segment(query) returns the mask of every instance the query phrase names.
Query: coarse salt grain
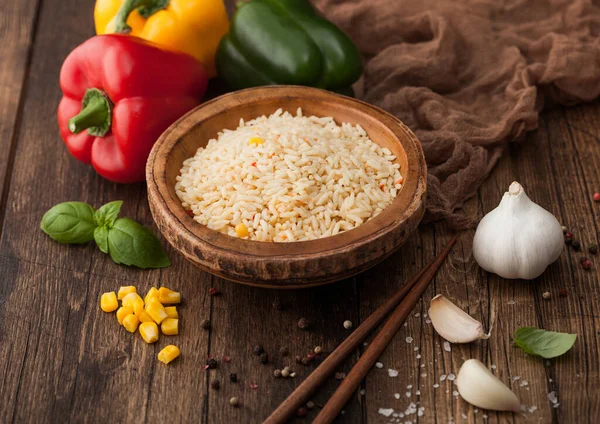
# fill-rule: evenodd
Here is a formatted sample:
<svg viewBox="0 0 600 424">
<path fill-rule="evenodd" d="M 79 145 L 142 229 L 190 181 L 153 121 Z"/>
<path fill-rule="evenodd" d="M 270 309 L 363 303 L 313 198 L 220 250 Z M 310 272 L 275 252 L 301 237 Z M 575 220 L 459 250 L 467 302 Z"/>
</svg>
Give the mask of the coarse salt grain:
<svg viewBox="0 0 600 424">
<path fill-rule="evenodd" d="M 394 396 L 396 399 L 400 399 L 400 394 L 399 393 L 395 393 Z"/>
<path fill-rule="evenodd" d="M 394 411 L 394 409 L 390 408 L 379 408 L 378 413 L 386 417 L 387 417 L 391 416 Z"/>
<path fill-rule="evenodd" d="M 444 349 L 445 351 L 450 352 L 451 350 L 450 343 L 448 341 L 444 341 L 444 345 L 443 343 Z"/>
<path fill-rule="evenodd" d="M 380 362 L 376 362 L 375 365 L 375 367 L 379 369 L 383 368 L 383 363 Z"/>
<path fill-rule="evenodd" d="M 449 375 L 448 373 L 447 380 L 452 381 L 454 381 L 456 377 L 454 374 L 450 373 Z"/>
<path fill-rule="evenodd" d="M 399 372 L 396 370 L 392 369 L 388 369 L 388 373 L 389 377 L 391 377 L 393 378 L 398 376 Z"/>
<path fill-rule="evenodd" d="M 407 336 L 405 340 L 407 344 L 408 342 L 409 344 L 413 342 L 414 339 L 412 337 L 408 336 L 408 338 Z"/>
</svg>

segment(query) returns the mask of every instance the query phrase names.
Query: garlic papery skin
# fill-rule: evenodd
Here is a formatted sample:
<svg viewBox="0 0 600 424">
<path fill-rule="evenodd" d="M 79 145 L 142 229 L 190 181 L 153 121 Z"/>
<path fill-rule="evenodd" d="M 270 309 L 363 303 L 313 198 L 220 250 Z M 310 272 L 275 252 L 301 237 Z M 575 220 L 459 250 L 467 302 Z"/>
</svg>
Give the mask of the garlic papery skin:
<svg viewBox="0 0 600 424">
<path fill-rule="evenodd" d="M 530 200 L 518 182 L 513 182 L 503 197 L 498 207 L 487 214 L 480 222 L 476 231 L 473 243 L 473 252 L 475 260 L 483 269 L 508 279 L 533 279 L 539 277 L 549 265 L 558 259 L 564 247 L 564 238 L 560 223 L 552 214 Z"/>
<path fill-rule="evenodd" d="M 451 343 L 469 343 L 478 339 L 488 339 L 491 335 L 485 334 L 481 323 L 473 318 L 445 297 L 442 295 L 437 295 L 431 301 L 428 315 L 432 324 L 439 335 Z"/>
<path fill-rule="evenodd" d="M 518 412 L 520 408 L 520 402 L 516 395 L 500 380 L 491 373 L 484 364 L 475 359 L 469 359 L 463 363 L 456 379 L 456 383 L 459 393 L 464 400 L 475 406 L 486 409 L 500 411 L 511 411 Z"/>
</svg>

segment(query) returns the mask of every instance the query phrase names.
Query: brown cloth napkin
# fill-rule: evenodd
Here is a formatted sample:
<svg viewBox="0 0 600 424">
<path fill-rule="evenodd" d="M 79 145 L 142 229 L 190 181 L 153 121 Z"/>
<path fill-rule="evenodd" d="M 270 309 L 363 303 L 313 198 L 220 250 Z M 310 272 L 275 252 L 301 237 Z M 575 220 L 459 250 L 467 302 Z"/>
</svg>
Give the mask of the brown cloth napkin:
<svg viewBox="0 0 600 424">
<path fill-rule="evenodd" d="M 445 219 L 456 228 L 468 227 L 474 222 L 461 211 L 463 202 L 474 195 L 499 158 L 508 143 L 537 127 L 539 113 L 545 100 L 566 104 L 592 100 L 600 94 L 600 9 L 587 1 L 527 0 L 316 0 L 315 4 L 325 16 L 346 31 L 358 45 L 366 58 L 365 73 L 356 96 L 394 114 L 410 127 L 421 141 L 429 168 L 427 220 Z"/>
</svg>

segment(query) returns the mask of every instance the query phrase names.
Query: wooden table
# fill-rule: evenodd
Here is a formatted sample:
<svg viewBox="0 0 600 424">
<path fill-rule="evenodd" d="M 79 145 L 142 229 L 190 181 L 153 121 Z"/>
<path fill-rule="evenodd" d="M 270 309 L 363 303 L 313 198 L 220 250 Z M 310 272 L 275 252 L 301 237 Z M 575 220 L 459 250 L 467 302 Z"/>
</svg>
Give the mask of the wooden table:
<svg viewBox="0 0 600 424">
<path fill-rule="evenodd" d="M 57 82 L 61 63 L 71 49 L 93 34 L 92 0 L 9 0 L 0 2 L 0 189 L 0 422 L 186 422 L 243 423 L 263 420 L 315 367 L 294 364 L 294 355 L 304 355 L 320 344 L 329 353 L 350 333 L 341 326 L 345 319 L 357 325 L 439 250 L 454 233 L 443 224 L 423 225 L 407 244 L 384 263 L 352 279 L 317 289 L 284 292 L 245 287 L 215 278 L 191 266 L 169 248 L 173 264 L 169 269 L 146 271 L 118 266 L 94 246 L 63 246 L 52 241 L 38 229 L 43 212 L 60 201 L 81 200 L 97 206 L 116 199 L 125 199 L 123 214 L 153 227 L 143 184 L 125 186 L 112 184 L 69 156 L 58 134 L 55 113 L 61 94 Z M 381 358 L 383 369 L 374 368 L 338 422 L 399 422 L 379 414 L 380 407 L 404 412 L 412 401 L 423 411 L 403 417 L 420 423 L 505 422 L 596 423 L 600 414 L 599 332 L 600 320 L 599 257 L 592 257 L 595 270 L 583 271 L 578 259 L 586 254 L 568 249 L 536 282 L 506 281 L 482 271 L 471 258 L 473 230 L 462 232 L 458 245 L 406 323 Z M 480 216 L 494 208 L 512 180 L 520 181 L 533 199 L 556 215 L 585 245 L 599 238 L 600 205 L 591 201 L 592 192 L 600 190 L 600 104 L 548 110 L 524 143 L 513 145 L 475 197 L 464 206 L 467 214 Z M 169 340 L 166 336 L 153 346 L 119 327 L 113 315 L 103 313 L 99 307 L 100 294 L 131 283 L 143 291 L 161 284 L 181 290 L 186 299 L 181 311 L 181 335 L 173 339 L 183 352 L 177 362 L 165 367 L 155 356 Z M 479 358 L 510 386 L 528 409 L 524 414 L 500 414 L 474 409 L 454 394 L 455 386 L 442 375 L 456 374 L 465 358 Z M 441 292 L 493 330 L 490 340 L 446 348 L 425 316 L 430 298 Z M 574 348 L 561 358 L 547 361 L 528 356 L 512 345 L 511 337 L 519 326 L 535 326 L 579 335 Z M 314 398 L 316 405 L 324 403 L 340 383 L 333 378 Z M 296 379 L 274 379 L 273 370 L 290 364 L 297 372 Z M 226 355 L 232 359 L 210 372 L 202 367 L 209 354 L 220 360 Z M 252 351 L 255 344 L 262 344 L 270 355 L 270 363 L 262 366 Z M 301 316 L 314 322 L 311 331 L 300 331 L 296 324 Z M 348 372 L 361 353 L 357 351 L 340 372 Z M 227 401 L 234 395 L 241 400 L 241 408 L 232 408 Z M 555 409 L 547 395 L 554 391 L 559 403 Z M 289 347 L 290 357 L 279 356 L 279 347 Z M 210 389 L 210 380 L 220 380 L 220 390 Z M 239 375 L 239 383 L 229 383 L 230 372 Z M 221 291 L 220 297 L 209 296 L 211 286 Z M 276 300 L 286 307 L 281 312 L 272 308 Z M 209 318 L 213 327 L 208 331 L 200 327 Z M 400 372 L 394 379 L 388 375 L 388 367 Z M 551 291 L 551 300 L 541 300 L 544 291 Z M 561 288 L 567 289 L 567 297 L 558 296 Z"/>
</svg>

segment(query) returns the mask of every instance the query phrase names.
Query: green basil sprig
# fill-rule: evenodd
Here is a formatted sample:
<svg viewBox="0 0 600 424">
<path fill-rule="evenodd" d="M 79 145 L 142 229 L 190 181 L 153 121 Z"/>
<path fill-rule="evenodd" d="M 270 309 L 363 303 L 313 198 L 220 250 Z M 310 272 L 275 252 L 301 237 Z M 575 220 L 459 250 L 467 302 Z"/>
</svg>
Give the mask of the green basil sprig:
<svg viewBox="0 0 600 424">
<path fill-rule="evenodd" d="M 527 353 L 533 355 L 540 356 L 547 359 L 559 356 L 570 350 L 576 340 L 577 335 L 573 334 L 553 332 L 533 327 L 521 327 L 515 332 L 514 343 Z"/>
<path fill-rule="evenodd" d="M 130 218 L 118 218 L 123 201 L 114 201 L 104 205 L 97 210 L 85 202 L 67 202 L 56 205 L 45 213 L 41 222 L 41 229 L 56 242 L 67 244 L 81 244 L 94 240 L 101 251 L 110 255 L 114 263 L 143 268 L 162 268 L 170 266 L 171 262 L 164 251 L 160 242 L 151 231 Z"/>
</svg>

